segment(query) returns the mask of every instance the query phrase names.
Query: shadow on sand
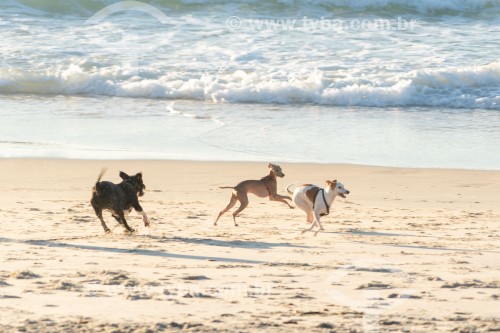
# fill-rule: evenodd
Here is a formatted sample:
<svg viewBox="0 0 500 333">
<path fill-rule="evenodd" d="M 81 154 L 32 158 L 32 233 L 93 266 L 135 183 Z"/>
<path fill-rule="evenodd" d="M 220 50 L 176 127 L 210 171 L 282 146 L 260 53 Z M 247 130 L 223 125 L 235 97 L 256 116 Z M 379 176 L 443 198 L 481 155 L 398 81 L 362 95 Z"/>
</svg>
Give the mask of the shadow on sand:
<svg viewBox="0 0 500 333">
<path fill-rule="evenodd" d="M 417 245 L 399 244 L 390 244 L 384 243 L 382 244 L 366 242 L 358 241 L 352 241 L 352 243 L 377 246 L 386 246 L 400 248 L 406 248 L 427 250 L 446 251 L 473 252 L 500 253 L 499 251 L 476 249 L 451 248 L 447 247 Z M 439 239 L 439 237 L 433 236 L 427 236 L 407 234 L 388 233 L 369 231 L 362 231 L 353 229 L 348 232 L 322 232 L 320 233 L 343 235 L 354 235 L 376 237 L 426 237 Z"/>
<path fill-rule="evenodd" d="M 240 263 L 255 264 L 266 263 L 263 261 L 239 258 L 234 258 L 198 255 L 193 255 L 174 253 L 164 251 L 132 248 L 125 248 L 101 246 L 82 244 L 75 244 L 63 242 L 70 240 L 75 241 L 87 239 L 90 237 L 75 237 L 59 239 L 41 240 L 23 240 L 0 237 L 0 242 L 13 243 L 23 243 L 31 245 L 86 250 L 128 254 L 148 256 L 171 258 L 214 261 Z M 179 242 L 226 247 L 230 248 L 233 247 L 253 249 L 268 249 L 276 247 L 293 247 L 308 248 L 307 246 L 303 246 L 286 243 L 277 243 L 246 241 L 227 241 L 205 238 L 168 237 L 154 236 L 139 236 L 142 238 L 153 239 L 158 242 Z"/>
<path fill-rule="evenodd" d="M 205 245 L 220 246 L 224 247 L 262 249 L 269 249 L 278 247 L 309 248 L 314 248 L 309 246 L 286 243 L 260 242 L 254 241 L 238 240 L 234 240 L 228 241 L 216 239 L 204 238 L 196 238 L 176 237 L 166 238 L 171 241 L 177 241 L 185 243 L 201 244 Z"/>
</svg>

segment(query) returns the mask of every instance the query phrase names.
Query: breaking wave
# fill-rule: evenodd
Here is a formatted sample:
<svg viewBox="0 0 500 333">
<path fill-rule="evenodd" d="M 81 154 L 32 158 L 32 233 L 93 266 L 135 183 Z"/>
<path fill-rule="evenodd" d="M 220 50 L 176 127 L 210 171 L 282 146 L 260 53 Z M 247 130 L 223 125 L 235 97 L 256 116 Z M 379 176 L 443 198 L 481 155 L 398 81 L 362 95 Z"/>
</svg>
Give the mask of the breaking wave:
<svg viewBox="0 0 500 333">
<path fill-rule="evenodd" d="M 344 13 L 383 14 L 387 15 L 404 13 L 411 14 L 438 15 L 467 15 L 498 14 L 500 10 L 500 3 L 496 0 L 421 0 L 417 1 L 411 0 L 276 0 L 245 0 L 234 3 L 229 3 L 224 0 L 153 0 L 144 2 L 165 10 L 173 11 L 194 10 L 210 10 L 217 7 L 244 8 L 250 5 L 256 10 L 265 9 L 268 15 L 279 15 L 288 10 L 296 10 L 334 14 Z M 27 13 L 46 13 L 58 15 L 86 15 L 94 13 L 104 7 L 121 1 L 113 0 L 5 0 L 0 3 L 0 10 L 21 11 Z"/>
<path fill-rule="evenodd" d="M 118 67 L 87 70 L 75 64 L 64 70 L 42 71 L 30 71 L 7 69 L 0 69 L 0 93 L 20 93 L 50 95 L 96 95 L 139 98 L 202 100 L 230 103 L 248 103 L 317 104 L 321 105 L 382 107 L 397 106 L 429 106 L 455 108 L 475 108 L 500 110 L 500 61 L 483 66 L 459 68 L 445 68 L 437 70 L 419 70 L 390 77 L 372 77 L 371 80 L 349 77 L 331 79 L 328 74 L 318 69 L 307 74 L 284 77 L 270 73 L 248 72 L 238 70 L 233 72 L 192 75 L 183 77 L 180 73 L 152 74 L 153 70 L 142 77 L 128 74 Z"/>
</svg>

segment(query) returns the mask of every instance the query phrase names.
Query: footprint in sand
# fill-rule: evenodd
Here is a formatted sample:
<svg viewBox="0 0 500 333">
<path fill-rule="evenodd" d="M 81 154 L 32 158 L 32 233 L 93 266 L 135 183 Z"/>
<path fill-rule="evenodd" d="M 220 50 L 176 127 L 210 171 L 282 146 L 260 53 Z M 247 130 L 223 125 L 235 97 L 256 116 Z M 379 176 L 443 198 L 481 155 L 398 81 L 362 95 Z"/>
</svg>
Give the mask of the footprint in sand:
<svg viewBox="0 0 500 333">
<path fill-rule="evenodd" d="M 447 282 L 440 287 L 443 288 L 452 288 L 450 289 L 458 288 L 462 289 L 471 288 L 500 288 L 500 281 L 484 282 L 480 280 L 467 280 L 469 281 L 459 282 Z"/>
<path fill-rule="evenodd" d="M 41 276 L 28 270 L 24 270 L 22 271 L 17 271 L 10 274 L 11 277 L 18 279 L 31 279 L 40 278 Z"/>
<path fill-rule="evenodd" d="M 394 287 L 388 284 L 383 283 L 381 282 L 375 281 L 365 284 L 363 284 L 356 288 L 358 290 L 376 290 L 389 289 L 393 289 Z"/>
<path fill-rule="evenodd" d="M 80 292 L 83 288 L 83 287 L 70 281 L 53 280 L 49 282 L 51 284 L 47 287 L 55 290 L 73 291 Z"/>
<path fill-rule="evenodd" d="M 0 287 L 6 287 L 11 286 L 11 285 L 3 280 L 0 280 Z"/>
<path fill-rule="evenodd" d="M 153 295 L 139 292 L 135 292 L 137 293 L 127 294 L 126 299 L 135 301 L 136 300 L 149 300 L 153 298 Z"/>
<path fill-rule="evenodd" d="M 21 298 L 21 297 L 13 295 L 10 295 L 0 294 L 0 299 L 17 299 Z"/>
<path fill-rule="evenodd" d="M 190 276 L 182 277 L 183 280 L 193 281 L 194 280 L 198 280 L 196 281 L 203 280 L 209 280 L 211 279 L 207 277 L 202 275 L 198 275 L 196 276 Z"/>
</svg>

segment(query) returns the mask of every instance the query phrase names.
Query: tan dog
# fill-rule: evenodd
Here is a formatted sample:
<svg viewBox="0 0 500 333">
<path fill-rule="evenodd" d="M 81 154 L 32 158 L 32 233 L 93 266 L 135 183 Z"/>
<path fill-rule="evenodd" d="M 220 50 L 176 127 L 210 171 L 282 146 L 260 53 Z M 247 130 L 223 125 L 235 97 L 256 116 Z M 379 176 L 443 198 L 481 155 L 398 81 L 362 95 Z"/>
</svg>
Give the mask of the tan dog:
<svg viewBox="0 0 500 333">
<path fill-rule="evenodd" d="M 288 196 L 284 196 L 277 194 L 277 183 L 276 176 L 281 178 L 285 176 L 282 171 L 281 166 L 269 163 L 268 167 L 270 170 L 270 174 L 258 180 L 245 180 L 233 187 L 220 187 L 221 189 L 228 188 L 233 189 L 229 203 L 219 214 L 213 226 L 216 226 L 218 220 L 221 216 L 235 205 L 237 201 L 240 201 L 240 206 L 233 214 L 234 226 L 239 226 L 236 222 L 236 216 L 247 207 L 249 202 L 248 197 L 248 193 L 251 193 L 259 197 L 263 198 L 268 196 L 271 201 L 277 201 L 285 203 L 292 209 L 294 208 L 284 199 L 293 200 Z"/>
<path fill-rule="evenodd" d="M 329 214 L 331 206 L 337 195 L 338 195 L 345 199 L 345 195 L 351 192 L 344 188 L 343 184 L 334 180 L 332 181 L 328 180 L 326 181 L 327 187 L 324 189 L 311 184 L 306 184 L 296 187 L 293 192 L 289 188 L 294 184 L 290 184 L 287 188 L 287 192 L 292 195 L 294 205 L 307 213 L 307 222 L 312 223 L 310 228 L 304 229 L 302 233 L 312 230 L 317 223 L 319 230 L 315 232 L 315 236 L 320 230 L 324 230 L 320 221 L 320 217 Z"/>
</svg>

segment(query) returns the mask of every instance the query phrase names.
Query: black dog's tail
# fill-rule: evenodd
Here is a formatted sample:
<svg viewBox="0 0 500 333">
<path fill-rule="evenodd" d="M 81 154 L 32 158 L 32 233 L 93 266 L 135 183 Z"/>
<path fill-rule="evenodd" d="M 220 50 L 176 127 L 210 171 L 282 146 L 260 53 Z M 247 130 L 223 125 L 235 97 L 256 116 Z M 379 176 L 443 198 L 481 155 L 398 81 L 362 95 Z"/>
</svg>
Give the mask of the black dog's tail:
<svg viewBox="0 0 500 333">
<path fill-rule="evenodd" d="M 100 173 L 96 182 L 96 184 L 100 182 L 102 177 L 107 170 L 107 168 L 103 168 Z"/>
<path fill-rule="evenodd" d="M 99 195 L 99 182 L 100 182 L 102 177 L 106 171 L 107 169 L 108 168 L 103 168 L 100 173 L 96 182 L 95 187 L 94 185 L 93 190 L 96 194 L 97 195 Z"/>
</svg>

